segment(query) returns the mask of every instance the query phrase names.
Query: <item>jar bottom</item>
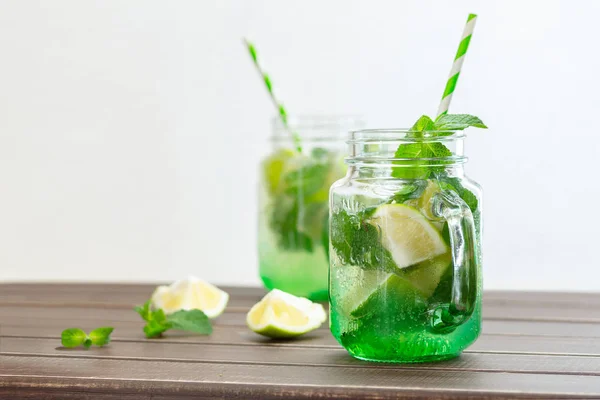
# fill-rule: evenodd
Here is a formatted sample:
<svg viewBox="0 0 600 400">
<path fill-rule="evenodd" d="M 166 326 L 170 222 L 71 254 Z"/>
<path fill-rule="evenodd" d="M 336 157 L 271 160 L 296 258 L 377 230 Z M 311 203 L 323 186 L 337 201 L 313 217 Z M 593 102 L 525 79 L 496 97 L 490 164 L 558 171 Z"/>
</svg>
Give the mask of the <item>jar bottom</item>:
<svg viewBox="0 0 600 400">
<path fill-rule="evenodd" d="M 405 358 L 401 357 L 383 358 L 374 358 L 358 354 L 354 354 L 349 350 L 349 354 L 353 357 L 360 360 L 371 362 L 385 363 L 408 364 L 412 364 L 434 362 L 443 361 L 452 359 L 456 358 L 460 356 L 462 352 L 454 353 L 450 354 L 436 355 L 431 355 L 415 357 L 409 357 Z"/>
</svg>

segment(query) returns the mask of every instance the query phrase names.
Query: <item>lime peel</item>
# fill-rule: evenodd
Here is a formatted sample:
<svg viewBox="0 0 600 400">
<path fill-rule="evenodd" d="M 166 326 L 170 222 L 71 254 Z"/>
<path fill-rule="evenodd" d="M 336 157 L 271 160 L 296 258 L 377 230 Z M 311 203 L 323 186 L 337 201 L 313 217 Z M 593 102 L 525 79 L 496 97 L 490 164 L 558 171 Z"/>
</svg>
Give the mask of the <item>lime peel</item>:
<svg viewBox="0 0 600 400">
<path fill-rule="evenodd" d="M 273 289 L 260 301 L 251 308 L 247 315 L 246 321 L 249 328 L 253 331 L 264 336 L 275 338 L 291 338 L 304 334 L 320 327 L 327 319 L 326 313 L 322 305 L 314 303 L 307 299 L 295 296 L 277 289 Z"/>
<path fill-rule="evenodd" d="M 168 286 L 158 286 L 154 292 L 151 299 L 152 307 L 156 309 L 162 309 L 167 314 L 171 314 L 182 310 L 187 311 L 197 309 L 202 311 L 210 318 L 215 318 L 222 314 L 229 300 L 229 296 L 226 292 L 207 282 L 192 276 L 186 279 L 175 282 Z"/>
<path fill-rule="evenodd" d="M 438 256 L 448 252 L 448 248 L 443 239 L 439 230 L 416 209 L 402 204 L 386 204 L 378 207 L 368 222 L 380 229 L 382 244 L 390 253 L 396 265 L 400 270 Z"/>
</svg>

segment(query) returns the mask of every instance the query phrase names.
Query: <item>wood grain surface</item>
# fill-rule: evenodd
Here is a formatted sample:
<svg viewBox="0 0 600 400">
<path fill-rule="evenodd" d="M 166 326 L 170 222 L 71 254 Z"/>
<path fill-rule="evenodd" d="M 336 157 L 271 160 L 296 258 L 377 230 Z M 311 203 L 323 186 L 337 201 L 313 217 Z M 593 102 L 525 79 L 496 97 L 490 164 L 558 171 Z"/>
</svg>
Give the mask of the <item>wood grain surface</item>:
<svg viewBox="0 0 600 400">
<path fill-rule="evenodd" d="M 136 399 L 249 398 L 260 399 L 283 398 L 395 399 L 429 398 L 433 399 L 600 398 L 600 294 L 581 293 L 557 293 L 493 292 L 485 293 L 483 335 L 460 358 L 439 363 L 407 365 L 369 363 L 354 359 L 336 342 L 325 326 L 296 340 L 281 341 L 269 340 L 253 333 L 245 327 L 245 313 L 264 293 L 263 289 L 224 287 L 232 295 L 227 311 L 216 320 L 213 334 L 209 336 L 192 335 L 181 332 L 169 332 L 163 339 L 147 340 L 142 333 L 143 322 L 131 308 L 146 301 L 155 286 L 146 284 L 0 284 L 0 399 Z M 60 332 L 67 327 L 79 327 L 89 330 L 104 325 L 114 326 L 113 341 L 105 348 L 65 349 L 60 346 Z"/>
</svg>

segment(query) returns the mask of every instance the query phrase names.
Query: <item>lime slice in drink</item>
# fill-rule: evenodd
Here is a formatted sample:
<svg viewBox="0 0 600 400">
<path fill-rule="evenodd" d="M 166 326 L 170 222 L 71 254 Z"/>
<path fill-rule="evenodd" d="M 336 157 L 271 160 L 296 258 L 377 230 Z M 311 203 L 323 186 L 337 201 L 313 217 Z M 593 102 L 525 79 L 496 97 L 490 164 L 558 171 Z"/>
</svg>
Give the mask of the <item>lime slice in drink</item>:
<svg viewBox="0 0 600 400">
<path fill-rule="evenodd" d="M 307 299 L 294 296 L 288 293 L 275 289 L 265 296 L 261 301 L 254 305 L 248 313 L 246 321 L 249 328 L 256 333 L 269 337 L 276 338 L 288 338 L 298 336 L 318 328 L 327 318 L 325 311 L 322 305 L 314 303 Z"/>
<path fill-rule="evenodd" d="M 362 317 L 362 312 L 366 310 L 360 306 L 384 283 L 390 278 L 391 274 L 384 271 L 374 270 L 368 270 L 355 266 L 348 265 L 335 269 L 332 268 L 330 272 L 333 278 L 335 273 L 336 279 L 332 278 L 331 297 L 335 299 L 335 303 L 332 303 L 332 310 L 334 309 L 343 315 L 351 315 L 354 317 Z"/>
<path fill-rule="evenodd" d="M 429 298 L 435 291 L 442 277 L 449 267 L 451 269 L 452 261 L 451 253 L 449 251 L 432 259 L 424 261 L 418 264 L 405 269 L 403 271 L 402 277 L 411 282 L 419 292 L 427 298 Z"/>
<path fill-rule="evenodd" d="M 265 180 L 269 193 L 277 193 L 281 183 L 281 178 L 286 164 L 295 154 L 291 149 L 279 149 L 263 161 L 263 168 Z"/>
<path fill-rule="evenodd" d="M 427 306 L 427 299 L 413 283 L 395 274 L 391 274 L 378 286 L 372 290 L 371 294 L 349 314 L 355 318 L 373 318 L 392 321 L 399 326 L 404 326 L 407 328 L 425 313 Z"/>
<path fill-rule="evenodd" d="M 439 185 L 436 181 L 430 180 L 427 185 L 425 189 L 419 198 L 415 199 L 407 200 L 404 204 L 412 207 L 417 209 L 429 219 L 432 220 L 440 220 L 434 216 L 432 210 L 432 202 L 433 196 L 442 191 Z M 443 223 L 437 221 L 432 223 L 439 230 L 441 230 Z"/>
<path fill-rule="evenodd" d="M 368 222 L 380 228 L 382 244 L 390 253 L 398 269 L 403 269 L 434 258 L 448 252 L 448 248 L 438 230 L 427 218 L 414 208 L 401 204 L 386 204 L 378 207 Z"/>
<path fill-rule="evenodd" d="M 220 315 L 224 311 L 230 295 L 209 283 L 194 277 L 190 277 L 176 282 L 168 286 L 159 286 L 154 292 L 151 298 L 152 307 L 161 309 L 167 314 L 182 310 L 190 310 L 197 309 L 201 310 L 210 318 L 214 318 Z"/>
</svg>

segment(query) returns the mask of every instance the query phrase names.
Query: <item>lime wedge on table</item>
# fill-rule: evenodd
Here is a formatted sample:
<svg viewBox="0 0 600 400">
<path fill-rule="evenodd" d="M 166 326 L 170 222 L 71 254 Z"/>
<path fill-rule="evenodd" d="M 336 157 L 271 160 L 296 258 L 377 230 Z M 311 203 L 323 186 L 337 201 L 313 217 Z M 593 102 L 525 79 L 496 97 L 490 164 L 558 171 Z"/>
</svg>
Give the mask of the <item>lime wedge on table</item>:
<svg viewBox="0 0 600 400">
<path fill-rule="evenodd" d="M 438 229 L 424 216 L 414 208 L 401 204 L 387 204 L 378 207 L 368 222 L 380 228 L 382 245 L 389 251 L 398 269 L 403 269 L 447 253 L 448 249 Z"/>
<path fill-rule="evenodd" d="M 307 299 L 294 296 L 288 293 L 275 289 L 265 296 L 261 301 L 254 305 L 248 313 L 246 321 L 249 328 L 255 332 L 268 337 L 277 338 L 288 338 L 298 336 L 318 328 L 327 318 L 325 311 L 322 305 L 314 303 Z"/>
<path fill-rule="evenodd" d="M 152 307 L 162 309 L 167 314 L 173 313 L 182 310 L 190 310 L 197 309 L 201 310 L 210 318 L 215 318 L 223 312 L 229 299 L 229 295 L 225 292 L 213 285 L 200 279 L 193 277 L 178 281 L 168 286 L 158 286 L 151 297 Z"/>
</svg>

